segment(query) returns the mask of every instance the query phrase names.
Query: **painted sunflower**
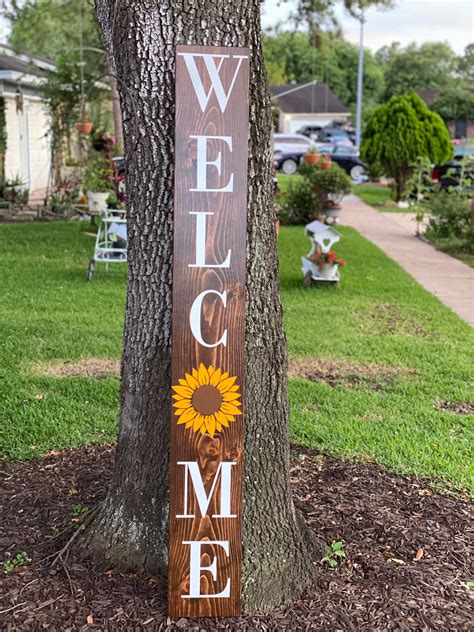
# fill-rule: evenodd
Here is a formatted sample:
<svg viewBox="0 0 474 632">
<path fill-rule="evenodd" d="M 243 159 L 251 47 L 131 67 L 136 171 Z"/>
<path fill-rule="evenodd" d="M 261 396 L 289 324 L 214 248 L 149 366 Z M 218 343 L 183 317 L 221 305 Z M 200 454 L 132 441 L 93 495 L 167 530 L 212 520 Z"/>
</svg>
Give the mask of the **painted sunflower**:
<svg viewBox="0 0 474 632">
<path fill-rule="evenodd" d="M 212 438 L 216 431 L 221 432 L 223 427 L 228 427 L 230 422 L 234 422 L 237 416 L 242 414 L 239 390 L 239 386 L 235 384 L 236 376 L 230 377 L 227 372 L 222 372 L 220 368 L 216 369 L 212 366 L 205 367 L 201 362 L 199 369 L 192 368 L 192 374 L 185 373 L 185 379 L 179 379 L 179 385 L 173 386 L 175 414 L 179 417 L 177 424 L 186 424 L 186 428 L 193 428 L 194 433 L 200 431 L 203 435 L 208 433 Z"/>
</svg>

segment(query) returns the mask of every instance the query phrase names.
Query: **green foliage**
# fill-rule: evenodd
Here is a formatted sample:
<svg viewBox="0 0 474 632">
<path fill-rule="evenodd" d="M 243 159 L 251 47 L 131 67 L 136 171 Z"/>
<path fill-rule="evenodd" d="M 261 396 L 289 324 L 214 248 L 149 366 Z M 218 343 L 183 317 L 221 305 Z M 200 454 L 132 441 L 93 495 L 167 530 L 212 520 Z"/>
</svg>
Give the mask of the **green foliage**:
<svg viewBox="0 0 474 632">
<path fill-rule="evenodd" d="M 384 96 L 386 100 L 394 96 L 401 95 L 412 92 L 416 92 L 424 88 L 437 88 L 444 89 L 453 83 L 458 63 L 455 53 L 446 42 L 427 42 L 420 45 L 413 43 L 403 48 L 397 43 L 382 48 L 376 54 L 376 59 L 383 69 L 385 75 L 386 87 Z"/>
<path fill-rule="evenodd" d="M 277 201 L 279 208 L 279 214 L 282 224 L 293 225 L 297 225 L 309 223 L 315 216 L 315 204 L 311 184 L 306 178 L 295 178 L 289 182 L 286 192 L 279 195 Z"/>
<path fill-rule="evenodd" d="M 9 36 L 9 43 L 16 52 L 42 56 L 55 61 L 62 55 L 79 57 L 79 51 L 82 40 L 86 74 L 94 72 L 100 76 L 105 74 L 107 70 L 106 56 L 98 51 L 87 50 L 91 48 L 104 49 L 93 5 L 86 0 L 75 0 L 67 2 L 63 0 L 26 0 L 26 2 L 12 2 L 12 7 L 7 16 L 11 22 L 11 32 Z"/>
<path fill-rule="evenodd" d="M 3 570 L 5 574 L 9 574 L 11 572 L 17 567 L 25 566 L 31 561 L 27 553 L 23 551 L 19 553 L 14 557 L 10 559 L 4 560 L 2 563 Z"/>
<path fill-rule="evenodd" d="M 114 174 L 110 162 L 104 154 L 96 154 L 88 159 L 84 177 L 84 187 L 86 191 L 97 192 L 114 192 L 112 178 Z"/>
<path fill-rule="evenodd" d="M 337 541 L 333 540 L 329 546 L 325 546 L 323 550 L 323 558 L 321 559 L 321 563 L 328 563 L 331 568 L 335 568 L 343 559 L 347 557 L 344 548 L 344 543 L 341 541 Z"/>
<path fill-rule="evenodd" d="M 392 178 L 395 184 L 396 200 L 400 200 L 412 170 L 412 164 L 420 157 L 429 159 L 432 163 L 441 164 L 449 160 L 452 156 L 453 151 L 448 132 L 440 116 L 430 111 L 423 101 L 415 94 L 391 97 L 389 102 L 378 107 L 371 118 L 364 135 L 361 148 L 361 159 L 369 163 L 381 165 L 386 175 Z"/>
<path fill-rule="evenodd" d="M 74 518 L 78 518 L 89 512 L 91 510 L 87 507 L 79 503 L 77 504 L 73 504 L 71 508 L 71 517 Z"/>
<path fill-rule="evenodd" d="M 452 187 L 449 191 L 445 189 L 439 189 L 430 196 L 426 203 L 429 210 L 430 216 L 427 232 L 427 237 L 442 238 L 455 238 L 474 245 L 474 236 L 472 232 L 471 219 L 471 212 L 472 212 L 470 199 L 460 187 Z"/>
<path fill-rule="evenodd" d="M 464 55 L 458 59 L 458 71 L 462 79 L 466 84 L 467 86 L 472 87 L 474 86 L 474 42 L 465 47 Z"/>
<path fill-rule="evenodd" d="M 461 84 L 457 84 L 448 87 L 442 91 L 430 105 L 431 110 L 438 113 L 445 121 L 467 118 L 474 118 L 474 93 L 470 92 Z"/>
<path fill-rule="evenodd" d="M 321 212 L 328 200 L 338 198 L 352 190 L 351 178 L 337 164 L 332 163 L 330 169 L 323 169 L 318 165 L 309 165 L 303 161 L 298 168 L 302 177 L 291 179 L 286 192 L 279 196 L 278 201 L 280 208 L 280 218 L 283 224 L 305 224 L 310 222 Z"/>
<path fill-rule="evenodd" d="M 342 102 L 350 108 L 354 108 L 356 101 L 356 82 L 358 58 L 358 49 L 356 45 L 326 34 L 321 34 L 322 42 L 320 49 L 313 46 L 307 33 L 295 32 L 276 32 L 278 33 L 264 35 L 263 40 L 265 62 L 270 84 L 279 84 L 293 81 L 305 83 L 315 79 L 326 83 Z M 365 107 L 370 108 L 380 100 L 385 87 L 383 73 L 370 50 L 366 50 L 364 56 L 364 77 L 363 86 Z"/>
</svg>

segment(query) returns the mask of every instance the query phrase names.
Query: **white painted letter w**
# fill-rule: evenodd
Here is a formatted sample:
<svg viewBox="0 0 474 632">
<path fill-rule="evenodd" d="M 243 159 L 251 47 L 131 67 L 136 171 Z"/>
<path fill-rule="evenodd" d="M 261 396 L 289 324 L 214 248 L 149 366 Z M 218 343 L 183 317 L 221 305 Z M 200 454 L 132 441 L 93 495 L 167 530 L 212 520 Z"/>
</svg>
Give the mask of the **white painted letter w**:
<svg viewBox="0 0 474 632">
<path fill-rule="evenodd" d="M 236 55 L 231 58 L 239 60 L 238 61 L 227 95 L 224 89 L 219 73 L 223 64 L 225 59 L 230 59 L 230 55 L 224 55 L 196 53 L 178 53 L 178 55 L 183 56 L 202 112 L 204 112 L 206 108 L 213 91 L 215 91 L 216 96 L 222 113 L 224 113 L 230 96 L 243 60 L 248 56 L 240 55 Z M 205 92 L 204 87 L 195 62 L 195 57 L 202 57 L 211 81 L 211 86 L 208 93 Z M 217 66 L 213 58 L 219 58 Z"/>
</svg>

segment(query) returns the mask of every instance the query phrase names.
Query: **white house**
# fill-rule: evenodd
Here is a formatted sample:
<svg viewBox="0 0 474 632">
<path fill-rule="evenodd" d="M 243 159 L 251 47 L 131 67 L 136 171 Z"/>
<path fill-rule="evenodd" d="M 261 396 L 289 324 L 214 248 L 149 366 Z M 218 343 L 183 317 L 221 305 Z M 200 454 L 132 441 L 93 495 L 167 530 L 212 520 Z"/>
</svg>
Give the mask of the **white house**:
<svg viewBox="0 0 474 632">
<path fill-rule="evenodd" d="M 50 171 L 50 137 L 48 116 L 38 90 L 46 70 L 55 70 L 55 65 L 51 61 L 22 54 L 17 54 L 8 46 L 0 44 L 0 97 L 5 101 L 6 133 L 5 178 L 9 180 L 19 177 L 32 194 L 47 188 Z"/>
<path fill-rule="evenodd" d="M 349 108 L 342 103 L 326 84 L 314 81 L 303 84 L 292 84 L 274 85 L 269 88 L 279 108 L 279 132 L 288 133 L 293 133 L 305 125 L 325 126 L 335 120 L 347 122 L 350 116 Z"/>
</svg>

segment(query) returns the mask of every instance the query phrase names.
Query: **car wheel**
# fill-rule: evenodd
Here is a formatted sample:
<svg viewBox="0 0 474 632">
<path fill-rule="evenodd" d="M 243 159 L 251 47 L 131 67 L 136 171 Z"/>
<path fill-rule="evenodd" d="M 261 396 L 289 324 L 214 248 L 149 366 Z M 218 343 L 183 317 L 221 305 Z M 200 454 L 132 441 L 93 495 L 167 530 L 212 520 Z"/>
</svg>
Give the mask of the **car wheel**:
<svg viewBox="0 0 474 632">
<path fill-rule="evenodd" d="M 295 160 L 291 159 L 287 159 L 283 161 L 281 168 L 283 172 L 287 175 L 291 175 L 295 173 L 297 169 L 298 165 Z"/>
<path fill-rule="evenodd" d="M 359 165 L 354 165 L 350 170 L 349 174 L 352 179 L 354 180 L 358 180 L 365 176 L 365 170 L 363 166 Z"/>
</svg>

